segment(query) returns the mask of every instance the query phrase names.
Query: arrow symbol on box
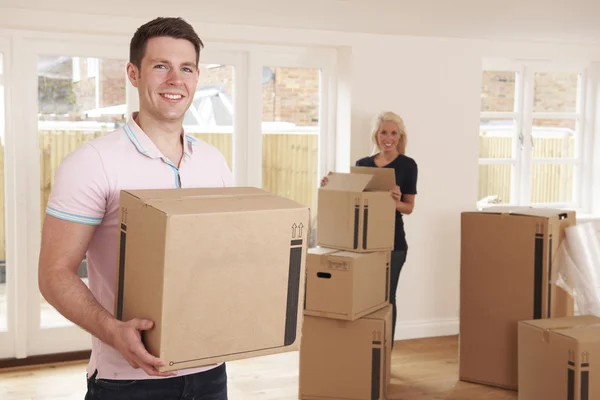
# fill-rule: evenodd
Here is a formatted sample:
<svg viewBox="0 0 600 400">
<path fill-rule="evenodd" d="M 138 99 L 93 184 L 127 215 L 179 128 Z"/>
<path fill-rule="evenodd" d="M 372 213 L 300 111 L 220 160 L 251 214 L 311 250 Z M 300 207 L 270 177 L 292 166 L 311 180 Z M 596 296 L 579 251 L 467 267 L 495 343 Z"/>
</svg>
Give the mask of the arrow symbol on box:
<svg viewBox="0 0 600 400">
<path fill-rule="evenodd" d="M 298 225 L 299 231 L 299 237 L 302 238 L 302 235 L 303 225 L 301 222 L 299 226 Z"/>
<path fill-rule="evenodd" d="M 292 227 L 292 238 L 295 238 L 296 236 L 296 231 L 297 225 L 294 223 Z"/>
</svg>

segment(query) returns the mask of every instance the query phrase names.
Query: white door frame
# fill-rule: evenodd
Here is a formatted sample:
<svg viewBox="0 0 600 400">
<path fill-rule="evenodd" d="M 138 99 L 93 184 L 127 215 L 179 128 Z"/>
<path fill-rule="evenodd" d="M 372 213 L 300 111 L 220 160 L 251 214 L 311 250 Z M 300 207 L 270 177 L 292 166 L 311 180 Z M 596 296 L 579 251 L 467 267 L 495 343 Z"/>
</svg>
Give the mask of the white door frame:
<svg viewBox="0 0 600 400">
<path fill-rule="evenodd" d="M 15 215 L 18 198 L 15 188 L 15 148 L 12 111 L 11 96 L 11 82 L 13 82 L 11 56 L 11 48 L 9 39 L 5 37 L 0 37 L 0 51 L 2 58 L 4 97 L 3 101 L 5 118 L 4 123 L 5 140 L 4 145 L 4 187 L 5 206 L 4 215 L 5 227 L 6 292 L 7 310 L 6 319 L 7 331 L 0 333 L 0 358 L 9 358 L 17 356 L 17 349 L 15 339 L 23 330 L 23 326 L 19 324 L 16 317 L 24 311 L 17 300 L 17 277 L 20 272 L 16 258 L 17 253 L 15 237 L 15 229 L 17 225 Z"/>
<path fill-rule="evenodd" d="M 24 122 L 19 135 L 23 141 L 19 149 L 20 171 L 17 180 L 23 182 L 26 204 L 26 242 L 28 246 L 25 268 L 27 275 L 22 278 L 18 289 L 26 287 L 27 295 L 26 308 L 27 312 L 18 315 L 26 315 L 26 321 L 21 321 L 25 328 L 25 334 L 17 339 L 26 342 L 19 345 L 19 357 L 43 354 L 88 350 L 92 347 L 90 334 L 75 325 L 64 327 L 41 329 L 40 324 L 40 295 L 38 287 L 38 265 L 41 236 L 40 201 L 41 203 L 39 142 L 37 122 L 38 99 L 37 70 L 37 57 L 41 54 L 64 56 L 92 57 L 127 60 L 128 54 L 128 45 L 106 44 L 106 38 L 53 36 L 44 35 L 44 37 L 20 37 L 15 39 L 15 47 L 20 50 L 14 53 L 14 63 L 20 67 L 15 73 L 15 81 L 23 95 L 12 99 L 16 109 L 21 110 L 19 120 Z M 20 295 L 19 303 L 23 300 Z"/>
<path fill-rule="evenodd" d="M 336 105 L 335 101 L 336 83 L 334 72 L 336 57 L 336 53 L 331 49 L 277 48 L 279 47 L 260 46 L 249 55 L 249 63 L 248 86 L 249 90 L 247 103 L 249 108 L 247 160 L 248 178 L 248 185 L 262 187 L 262 102 L 256 100 L 262 98 L 262 89 L 261 80 L 263 67 L 315 68 L 321 70 L 320 81 L 319 136 L 319 151 L 318 174 L 322 176 L 334 169 L 335 151 L 335 113 Z"/>
</svg>

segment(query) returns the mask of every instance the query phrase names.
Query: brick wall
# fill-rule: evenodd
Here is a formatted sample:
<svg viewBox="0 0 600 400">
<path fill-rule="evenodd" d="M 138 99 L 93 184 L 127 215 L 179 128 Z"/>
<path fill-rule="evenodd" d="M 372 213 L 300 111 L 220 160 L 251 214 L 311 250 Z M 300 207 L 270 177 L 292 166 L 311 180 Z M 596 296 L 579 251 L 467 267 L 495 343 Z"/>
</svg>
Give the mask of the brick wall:
<svg viewBox="0 0 600 400">
<path fill-rule="evenodd" d="M 574 73 L 535 73 L 534 78 L 534 112 L 576 112 L 578 75 Z M 505 72 L 487 71 L 483 73 L 481 99 L 481 111 L 512 112 L 514 108 L 515 72 Z M 574 122 L 570 120 L 535 120 L 535 126 L 557 126 L 574 128 Z"/>
<path fill-rule="evenodd" d="M 199 81 L 198 86 L 214 84 L 224 84 L 224 92 L 233 103 L 233 88 L 234 70 L 232 66 L 226 65 L 222 65 L 209 67 L 201 64 Z"/>
<path fill-rule="evenodd" d="M 292 68 L 271 68 L 274 77 L 262 85 L 262 99 L 263 121 L 293 122 L 300 126 L 316 126 L 318 122 L 319 90 L 319 71 L 314 69 Z M 199 85 L 215 83 L 225 83 L 224 92 L 232 99 L 233 68 L 229 65 L 210 68 L 202 67 Z"/>
<path fill-rule="evenodd" d="M 262 85 L 262 99 L 263 121 L 276 121 L 293 122 L 300 126 L 316 126 L 318 122 L 319 90 L 319 71 L 314 69 L 272 67 L 273 78 Z M 40 85 L 47 92 L 40 95 L 43 110 L 51 111 L 52 97 L 61 103 L 60 111 L 80 112 L 95 107 L 95 80 L 87 77 L 86 59 L 82 58 L 80 64 L 81 81 L 73 84 L 71 91 L 67 86 L 69 80 L 40 79 Z M 535 79 L 534 110 L 538 112 L 574 112 L 576 106 L 577 74 L 559 73 L 537 73 Z M 486 71 L 483 76 L 481 98 L 481 111 L 513 111 L 515 84 L 515 72 L 494 72 Z M 100 107 L 106 107 L 125 103 L 125 61 L 109 60 L 100 60 Z M 231 66 L 210 66 L 203 65 L 201 69 L 199 85 L 224 83 L 224 92 L 233 100 L 233 86 L 234 72 Z M 573 121 L 549 121 L 537 120 L 536 125 L 573 127 Z M 72 65 L 69 61 L 57 66 L 54 72 L 72 74 Z M 70 107 L 66 104 L 69 98 L 76 103 Z"/>
<path fill-rule="evenodd" d="M 262 85 L 262 99 L 263 121 L 271 121 L 292 122 L 300 126 L 318 126 L 319 96 L 319 71 L 314 69 L 294 68 L 279 68 L 270 68 L 273 73 L 272 79 Z M 88 78 L 87 59 L 82 58 L 80 62 L 80 81 L 71 83 L 68 79 L 59 81 L 45 78 L 46 85 L 42 86 L 43 109 L 48 112 L 52 111 L 53 105 L 51 99 L 56 96 L 57 91 L 64 93 L 62 97 L 67 97 L 66 92 L 72 92 L 69 102 L 64 98 L 60 108 L 63 113 L 79 113 L 96 107 L 96 83 L 95 78 Z M 100 96 L 100 102 L 99 107 L 107 107 L 125 103 L 126 62 L 115 60 L 100 60 L 99 65 L 100 80 L 99 84 Z M 202 65 L 200 75 L 199 86 L 213 84 L 224 84 L 224 92 L 233 101 L 233 86 L 234 72 L 232 66 L 212 66 Z M 72 77 L 72 63 L 68 61 L 57 67 L 62 73 Z"/>
<path fill-rule="evenodd" d="M 119 60 L 100 60 L 100 107 L 106 107 L 115 106 L 126 102 L 125 84 L 127 79 L 126 74 L 126 68 L 127 62 Z"/>
<path fill-rule="evenodd" d="M 272 121 L 293 122 L 300 126 L 318 126 L 319 108 L 319 70 L 304 68 L 271 68 L 274 74 L 273 79 L 263 85 L 263 121 Z"/>
</svg>

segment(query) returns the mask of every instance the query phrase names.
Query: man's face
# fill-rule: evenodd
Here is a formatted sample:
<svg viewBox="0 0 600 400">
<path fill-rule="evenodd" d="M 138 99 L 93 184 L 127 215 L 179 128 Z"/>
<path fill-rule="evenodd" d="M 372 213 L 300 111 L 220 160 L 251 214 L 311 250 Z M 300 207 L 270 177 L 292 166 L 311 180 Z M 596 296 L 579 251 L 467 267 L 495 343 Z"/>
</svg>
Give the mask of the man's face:
<svg viewBox="0 0 600 400">
<path fill-rule="evenodd" d="M 152 115 L 157 120 L 167 122 L 175 122 L 182 121 L 183 117 L 193 100 L 199 77 L 199 70 L 196 64 L 196 54 L 193 44 L 187 40 L 168 37 L 155 37 L 148 40 L 145 53 L 141 63 L 141 71 L 131 64 L 128 65 L 128 74 L 133 86 L 138 89 L 140 102 L 140 112 L 146 112 Z"/>
</svg>

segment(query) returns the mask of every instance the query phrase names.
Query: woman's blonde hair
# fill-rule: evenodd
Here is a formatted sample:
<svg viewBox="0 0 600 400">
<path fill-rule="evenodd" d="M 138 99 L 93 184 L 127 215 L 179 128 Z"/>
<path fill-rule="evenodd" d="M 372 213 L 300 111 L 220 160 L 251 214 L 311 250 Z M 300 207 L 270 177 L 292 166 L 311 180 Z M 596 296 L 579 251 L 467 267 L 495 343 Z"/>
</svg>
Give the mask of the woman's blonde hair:
<svg viewBox="0 0 600 400">
<path fill-rule="evenodd" d="M 376 117 L 373 123 L 372 132 L 372 140 L 375 146 L 373 151 L 374 155 L 377 151 L 382 151 L 378 143 L 377 136 L 381 126 L 385 122 L 392 122 L 397 125 L 398 129 L 399 138 L 398 142 L 397 147 L 399 154 L 405 154 L 407 142 L 407 137 L 405 125 L 403 119 L 398 115 L 393 112 L 387 111 L 383 112 Z"/>
</svg>

